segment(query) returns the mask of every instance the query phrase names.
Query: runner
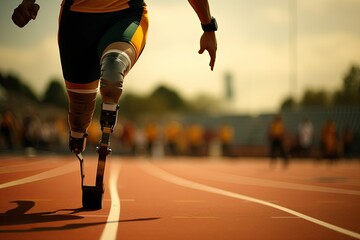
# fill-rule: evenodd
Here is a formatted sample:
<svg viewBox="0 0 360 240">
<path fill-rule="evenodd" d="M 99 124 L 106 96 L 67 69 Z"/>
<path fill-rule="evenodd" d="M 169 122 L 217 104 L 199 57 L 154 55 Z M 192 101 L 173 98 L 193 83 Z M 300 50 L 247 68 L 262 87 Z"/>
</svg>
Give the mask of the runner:
<svg viewBox="0 0 360 240">
<path fill-rule="evenodd" d="M 100 93 L 103 101 L 102 105 L 101 124 L 110 123 L 112 131 L 115 126 L 119 100 L 122 93 L 124 78 L 139 58 L 145 46 L 148 28 L 148 17 L 146 3 L 142 0 L 111 0 L 95 1 L 73 0 L 62 0 L 59 20 L 58 41 L 63 74 L 69 100 L 69 114 L 68 118 L 70 127 L 69 146 L 70 150 L 75 153 L 80 153 L 85 150 L 87 133 L 94 112 L 96 95 L 100 84 Z M 200 40 L 200 55 L 206 50 L 210 56 L 210 66 L 212 71 L 215 63 L 217 45 L 215 33 L 217 29 L 216 19 L 211 16 L 208 0 L 188 0 L 198 17 L 204 32 Z M 24 27 L 30 20 L 35 19 L 40 7 L 34 0 L 23 0 L 21 4 L 15 9 L 12 18 L 15 24 L 20 27 Z"/>
<path fill-rule="evenodd" d="M 80 162 L 83 208 L 92 209 L 101 209 L 104 190 L 103 179 L 106 157 L 111 152 L 110 145 L 110 137 L 115 127 L 117 120 L 118 103 L 123 90 L 123 84 L 124 78 L 139 58 L 145 46 L 148 28 L 148 17 L 146 5 L 144 0 L 105 0 L 101 1 L 69 0 L 62 0 L 59 19 L 58 42 L 63 73 L 69 101 L 69 107 L 68 120 L 70 128 L 69 141 L 69 148 L 76 155 Z M 95 108 L 96 98 L 99 85 L 102 102 L 100 120 L 102 135 L 98 148 L 99 156 L 95 186 L 84 186 L 83 158 L 82 154 L 86 146 L 87 132 L 91 122 Z M 189 0 L 189 2 L 200 19 L 204 32 L 200 40 L 200 54 L 207 50 L 210 55 L 210 66 L 212 71 L 215 63 L 217 46 L 215 34 L 217 27 L 216 20 L 211 16 L 208 1 L 204 0 Z M 15 24 L 20 27 L 24 27 L 31 19 L 35 19 L 40 7 L 34 0 L 24 0 L 14 11 L 12 18 Z"/>
</svg>

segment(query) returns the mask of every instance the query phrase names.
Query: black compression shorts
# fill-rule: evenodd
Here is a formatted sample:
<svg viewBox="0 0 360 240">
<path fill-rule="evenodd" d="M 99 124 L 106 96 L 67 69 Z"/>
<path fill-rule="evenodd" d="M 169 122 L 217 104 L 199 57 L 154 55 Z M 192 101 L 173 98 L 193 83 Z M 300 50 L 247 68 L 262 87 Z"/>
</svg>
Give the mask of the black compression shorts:
<svg viewBox="0 0 360 240">
<path fill-rule="evenodd" d="M 100 58 L 105 48 L 110 44 L 114 42 L 128 42 L 133 46 L 136 52 L 137 59 L 144 48 L 146 40 L 148 25 L 148 20 L 146 7 L 131 8 L 115 12 L 103 13 L 87 13 L 70 11 L 70 7 L 65 4 L 62 9 L 59 19 L 58 41 L 62 68 L 64 79 L 69 82 L 81 84 L 88 83 L 98 80 L 100 76 Z"/>
</svg>

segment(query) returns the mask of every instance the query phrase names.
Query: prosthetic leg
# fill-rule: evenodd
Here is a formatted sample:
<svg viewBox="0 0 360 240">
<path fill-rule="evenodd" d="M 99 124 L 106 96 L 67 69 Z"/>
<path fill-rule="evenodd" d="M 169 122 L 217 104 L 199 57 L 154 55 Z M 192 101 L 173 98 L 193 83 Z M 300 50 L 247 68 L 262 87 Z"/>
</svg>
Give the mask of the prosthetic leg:
<svg viewBox="0 0 360 240">
<path fill-rule="evenodd" d="M 117 122 L 118 102 L 122 92 L 123 79 L 126 73 L 130 68 L 130 59 L 124 52 L 116 51 L 110 51 L 105 53 L 102 59 L 101 66 L 100 91 L 103 101 L 100 120 L 102 135 L 101 139 L 97 148 L 98 157 L 98 161 L 95 186 L 84 186 L 84 179 L 85 175 L 84 170 L 84 159 L 82 155 L 82 151 L 73 151 L 79 160 L 80 164 L 82 195 L 82 204 L 84 209 L 102 209 L 102 202 L 104 191 L 104 187 L 103 183 L 106 158 L 111 152 L 110 145 L 110 137 Z"/>
<path fill-rule="evenodd" d="M 118 106 L 115 111 L 108 111 L 103 109 L 101 115 L 101 123 L 102 135 L 101 139 L 97 148 L 98 158 L 98 162 L 96 176 L 95 186 L 88 186 L 84 185 L 84 179 L 85 175 L 84 170 L 84 159 L 81 153 L 77 153 L 76 155 L 80 162 L 81 181 L 82 191 L 82 204 L 84 209 L 101 209 L 104 190 L 103 182 L 106 158 L 111 152 L 110 145 L 110 136 L 116 123 L 117 114 Z"/>
</svg>

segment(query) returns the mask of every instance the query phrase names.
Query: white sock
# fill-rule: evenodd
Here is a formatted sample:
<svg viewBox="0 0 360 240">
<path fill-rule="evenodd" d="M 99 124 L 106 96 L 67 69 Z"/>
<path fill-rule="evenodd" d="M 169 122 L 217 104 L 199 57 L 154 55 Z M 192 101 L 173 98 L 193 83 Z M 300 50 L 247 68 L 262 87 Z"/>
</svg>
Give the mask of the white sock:
<svg viewBox="0 0 360 240">
<path fill-rule="evenodd" d="M 70 135 L 72 136 L 70 137 L 77 138 L 83 138 L 84 137 L 84 133 L 77 132 L 73 131 L 71 131 Z"/>
</svg>

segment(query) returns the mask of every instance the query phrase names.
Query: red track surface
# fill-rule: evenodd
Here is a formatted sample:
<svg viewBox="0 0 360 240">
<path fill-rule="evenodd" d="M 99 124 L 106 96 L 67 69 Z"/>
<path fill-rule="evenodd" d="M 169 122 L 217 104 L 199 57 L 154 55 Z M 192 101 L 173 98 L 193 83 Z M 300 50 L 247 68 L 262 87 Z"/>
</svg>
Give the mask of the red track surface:
<svg viewBox="0 0 360 240">
<path fill-rule="evenodd" d="M 33 158 L 0 156 L 0 240 L 21 239 L 102 239 L 110 240 L 115 239 L 232 239 L 327 239 L 360 239 L 360 161 L 342 162 L 332 164 L 296 160 L 285 169 L 280 163 L 271 166 L 265 159 L 240 159 L 232 160 L 189 158 L 162 159 L 149 161 L 110 155 L 107 162 L 105 180 L 105 191 L 103 209 L 96 211 L 84 211 L 81 207 L 81 194 L 79 166 L 75 156 L 41 156 Z M 86 185 L 93 185 L 96 165 L 96 156 L 85 157 Z"/>
</svg>

